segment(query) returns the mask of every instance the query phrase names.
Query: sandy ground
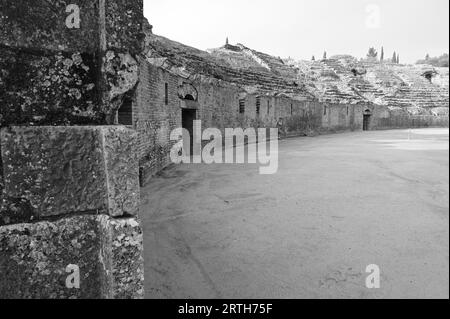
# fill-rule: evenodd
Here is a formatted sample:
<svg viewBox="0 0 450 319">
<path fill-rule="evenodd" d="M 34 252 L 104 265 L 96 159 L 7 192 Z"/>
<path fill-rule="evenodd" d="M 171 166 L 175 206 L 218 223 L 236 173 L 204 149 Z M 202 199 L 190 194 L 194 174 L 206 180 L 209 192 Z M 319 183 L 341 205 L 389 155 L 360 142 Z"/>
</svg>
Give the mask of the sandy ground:
<svg viewBox="0 0 450 319">
<path fill-rule="evenodd" d="M 145 247 L 146 291 L 148 298 L 449 298 L 449 131 L 444 129 L 411 130 L 348 133 L 281 141 L 279 149 L 280 168 L 276 175 L 259 175 L 257 165 L 181 165 L 167 169 L 143 190 L 141 215 L 144 227 Z M 377 264 L 381 270 L 381 289 L 367 289 L 365 284 L 368 264 Z"/>
</svg>

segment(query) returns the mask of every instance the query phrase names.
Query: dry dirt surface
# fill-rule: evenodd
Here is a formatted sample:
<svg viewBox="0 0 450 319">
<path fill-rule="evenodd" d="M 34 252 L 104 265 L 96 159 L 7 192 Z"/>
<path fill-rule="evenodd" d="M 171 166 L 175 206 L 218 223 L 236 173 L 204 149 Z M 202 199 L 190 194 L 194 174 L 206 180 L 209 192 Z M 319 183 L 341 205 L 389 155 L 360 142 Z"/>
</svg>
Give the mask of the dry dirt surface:
<svg viewBox="0 0 450 319">
<path fill-rule="evenodd" d="M 148 298 L 449 298 L 449 129 L 421 129 L 346 133 L 308 138 L 298 138 L 281 141 L 279 147 L 279 171 L 273 175 L 259 175 L 258 165 L 184 165 L 174 166 L 162 172 L 142 191 L 141 216 L 144 228 L 146 292 Z M 366 284 L 366 266 L 377 264 L 381 271 L 381 289 L 367 289 Z"/>
</svg>

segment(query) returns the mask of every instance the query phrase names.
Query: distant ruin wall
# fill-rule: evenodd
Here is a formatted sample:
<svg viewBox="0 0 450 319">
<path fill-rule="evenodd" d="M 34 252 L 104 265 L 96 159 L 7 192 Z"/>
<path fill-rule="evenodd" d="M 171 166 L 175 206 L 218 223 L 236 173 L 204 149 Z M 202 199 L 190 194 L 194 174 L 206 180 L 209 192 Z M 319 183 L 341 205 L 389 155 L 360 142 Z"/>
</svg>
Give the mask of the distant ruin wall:
<svg viewBox="0 0 450 319">
<path fill-rule="evenodd" d="M 170 133 L 175 129 L 181 127 L 182 109 L 186 103 L 179 94 L 179 87 L 188 84 L 194 88 L 198 94 L 198 101 L 195 100 L 197 120 L 202 120 L 202 128 L 218 128 L 224 133 L 226 128 L 280 128 L 280 137 L 316 134 L 322 132 L 345 130 L 356 130 L 362 128 L 362 106 L 325 104 L 317 101 L 303 100 L 296 100 L 282 96 L 272 96 L 264 94 L 249 94 L 238 86 L 227 82 L 199 77 L 191 80 L 186 79 L 146 62 L 143 57 L 140 61 L 140 77 L 133 106 L 133 126 L 139 134 L 139 149 L 141 176 L 141 181 L 143 185 L 156 173 L 171 164 L 169 156 L 171 148 L 177 143 L 170 141 Z M 244 102 L 245 112 L 240 114 L 239 103 Z M 324 105 L 328 107 L 324 115 Z M 167 101 L 166 98 L 166 84 L 167 86 Z"/>
<path fill-rule="evenodd" d="M 138 142 L 136 131 L 117 125 L 117 113 L 127 95 L 133 95 L 139 80 L 139 63 L 137 58 L 142 48 L 143 0 L 114 0 L 32 1 L 4 0 L 0 5 L 0 130 L 0 298 L 142 298 L 144 294 L 143 286 L 142 230 L 137 216 L 140 199 L 139 179 Z M 79 12 L 79 27 L 69 27 L 72 19 Z"/>
<path fill-rule="evenodd" d="M 225 128 L 278 128 L 280 137 L 287 137 L 346 131 L 359 131 L 363 129 L 364 112 L 370 112 L 369 130 L 398 128 L 441 126 L 448 126 L 448 118 L 435 116 L 413 116 L 404 111 L 398 112 L 392 111 L 386 106 L 377 105 L 369 102 L 363 103 L 340 103 L 320 102 L 316 100 L 298 100 L 282 95 L 275 95 L 248 93 L 236 84 L 205 77 L 197 76 L 187 79 L 145 61 L 142 56 L 139 83 L 136 90 L 136 97 L 133 103 L 133 124 L 139 135 L 139 150 L 141 177 L 141 183 L 145 184 L 155 174 L 171 164 L 169 154 L 175 142 L 170 140 L 170 133 L 175 129 L 181 127 L 182 110 L 187 104 L 179 94 L 180 87 L 188 85 L 194 89 L 197 100 L 195 104 L 197 120 L 202 120 L 202 128 L 218 128 L 224 133 Z M 240 103 L 244 103 L 244 113 L 240 113 Z"/>
<path fill-rule="evenodd" d="M 370 106 L 364 103 L 358 104 L 348 104 L 326 103 L 321 104 L 322 115 L 322 121 L 321 125 L 318 129 L 319 132 L 354 130 L 362 130 L 363 122 L 363 117 L 362 115 L 365 109 L 366 109 Z"/>
<path fill-rule="evenodd" d="M 391 112 L 390 117 L 380 118 L 377 120 L 377 124 L 373 129 L 384 129 L 417 128 L 449 127 L 449 116 L 419 115 L 411 115 L 404 112 Z"/>
<path fill-rule="evenodd" d="M 141 179 L 147 180 L 154 174 L 166 167 L 170 162 L 169 156 L 170 150 L 174 143 L 170 142 L 170 132 L 176 128 L 181 127 L 181 110 L 177 93 L 177 88 L 181 84 L 179 79 L 162 69 L 153 66 L 142 59 L 140 61 L 139 83 L 136 89 L 136 95 L 133 104 L 133 126 L 139 134 L 139 140 L 138 151 L 140 163 Z M 165 90 L 166 83 L 168 88 L 167 104 L 166 105 Z M 145 181 L 141 181 L 143 185 Z"/>
</svg>

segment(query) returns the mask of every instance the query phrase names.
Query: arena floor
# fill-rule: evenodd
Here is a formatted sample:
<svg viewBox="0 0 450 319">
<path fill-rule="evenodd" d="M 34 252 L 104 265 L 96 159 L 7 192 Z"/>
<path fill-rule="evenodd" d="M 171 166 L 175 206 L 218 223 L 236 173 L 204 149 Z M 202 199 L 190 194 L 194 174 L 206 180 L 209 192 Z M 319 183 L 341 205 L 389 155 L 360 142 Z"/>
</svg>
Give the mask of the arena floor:
<svg viewBox="0 0 450 319">
<path fill-rule="evenodd" d="M 165 170 L 143 189 L 141 214 L 145 240 L 146 293 L 148 298 L 431 298 L 449 298 L 449 129 L 421 129 L 346 133 L 308 138 L 298 138 L 281 141 L 279 147 L 279 171 L 273 175 L 259 175 L 258 165 L 178 165 Z M 366 288 L 366 266 L 377 264 L 381 271 L 381 289 Z"/>
</svg>

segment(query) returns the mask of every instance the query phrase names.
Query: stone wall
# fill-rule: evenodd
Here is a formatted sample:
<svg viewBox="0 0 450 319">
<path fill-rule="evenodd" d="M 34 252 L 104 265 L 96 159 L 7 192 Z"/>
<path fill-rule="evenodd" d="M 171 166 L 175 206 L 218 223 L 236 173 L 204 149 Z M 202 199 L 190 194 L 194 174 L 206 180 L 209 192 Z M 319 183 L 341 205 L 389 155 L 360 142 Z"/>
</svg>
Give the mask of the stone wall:
<svg viewBox="0 0 450 319">
<path fill-rule="evenodd" d="M 66 21 L 73 11 L 66 12 L 68 1 L 52 1 L 38 0 L 31 5 L 28 1 L 19 1 L 5 0 L 0 4 L 0 22 L 2 26 L 0 33 L 0 67 L 2 71 L 0 83 L 0 125 L 18 124 L 23 125 L 44 125 L 115 124 L 116 111 L 120 108 L 124 94 L 136 87 L 138 77 L 138 67 L 135 58 L 142 48 L 143 36 L 141 32 L 143 15 L 142 0 L 125 1 L 121 0 L 99 0 L 95 1 L 77 0 L 69 2 L 79 7 L 80 28 L 68 28 Z"/>
<path fill-rule="evenodd" d="M 66 27 L 66 20 L 69 15 L 66 11 L 67 6 L 66 1 L 50 1 L 39 0 L 31 5 L 29 1 L 19 1 L 5 0 L 0 4 L 0 22 L 2 26 L 0 33 L 0 67 L 2 71 L 0 85 L 0 102 L 2 106 L 0 116 L 0 125 L 19 124 L 29 125 L 86 123 L 95 124 L 103 121 L 100 112 L 98 80 L 97 75 L 99 66 L 98 55 L 99 32 L 98 5 L 95 1 L 72 1 L 79 7 L 81 21 L 79 30 Z"/>
<path fill-rule="evenodd" d="M 379 117 L 377 120 L 377 125 L 372 128 L 375 129 L 396 129 L 415 128 L 438 127 L 449 127 L 449 120 L 448 116 L 422 115 L 412 115 L 404 111 L 398 110 L 387 111 L 388 116 Z"/>
<path fill-rule="evenodd" d="M 98 126 L 94 127 L 19 127 L 3 128 L 0 136 L 4 179 L 3 201 L 12 203 L 0 210 L 0 298 L 137 298 L 143 296 L 142 234 L 137 216 L 140 201 L 136 132 L 122 127 Z M 80 288 L 68 289 L 65 280 L 69 275 L 65 270 L 71 265 L 76 265 L 80 276 Z"/>
<path fill-rule="evenodd" d="M 100 0 L 46 1 L 4 0 L 0 5 L 0 130 L 0 298 L 140 298 L 144 297 L 143 284 L 142 232 L 137 214 L 140 202 L 138 147 L 137 131 L 118 125 L 117 114 L 127 96 L 133 96 L 139 80 L 139 54 L 142 49 L 143 0 Z M 73 27 L 73 19 L 75 14 L 80 18 L 78 27 Z"/>
<path fill-rule="evenodd" d="M 187 85 L 193 88 L 197 96 L 195 103 L 197 110 L 197 120 L 201 120 L 203 128 L 218 128 L 224 133 L 226 128 L 246 128 L 250 127 L 259 128 L 279 128 L 281 137 L 300 135 L 306 135 L 329 131 L 362 129 L 362 117 L 363 107 L 359 105 L 324 104 L 313 100 L 298 100 L 285 96 L 276 96 L 264 94 L 248 93 L 237 85 L 217 79 L 197 76 L 189 80 L 150 63 L 141 58 L 140 63 L 139 83 L 136 89 L 136 94 L 133 104 L 133 126 L 139 134 L 139 152 L 141 176 L 141 185 L 147 183 L 154 174 L 171 164 L 169 156 L 171 148 L 175 145 L 175 141 L 170 141 L 170 133 L 182 125 L 182 109 L 186 103 L 180 93 L 180 87 Z M 241 114 L 239 108 L 240 100 L 245 103 L 245 112 Z M 327 114 L 323 115 L 324 105 L 327 105 Z M 166 84 L 168 89 L 167 104 L 166 103 Z M 259 104 L 259 115 L 256 111 Z"/>
<path fill-rule="evenodd" d="M 185 84 L 195 87 L 197 119 L 202 121 L 203 128 L 211 127 L 221 129 L 241 127 L 279 128 L 280 137 L 316 134 L 363 129 L 365 111 L 371 113 L 368 130 L 416 126 L 445 125 L 448 121 L 448 108 L 441 104 L 448 103 L 448 91 L 433 87 L 410 67 L 390 67 L 367 65 L 350 56 L 340 56 L 315 62 L 284 60 L 248 48 L 242 45 L 226 45 L 220 48 L 206 51 L 199 50 L 158 35 L 153 34 L 151 25 L 147 23 L 144 51 L 141 58 L 149 63 L 142 68 L 133 112 L 139 123 L 141 169 L 146 181 L 155 173 L 170 164 L 168 155 L 173 143 L 169 141 L 170 131 L 181 126 L 181 109 L 189 105 L 178 96 L 176 87 Z M 433 113 L 441 116 L 422 116 L 418 119 L 413 113 L 415 103 L 425 106 Z M 165 83 L 168 84 L 168 102 L 165 106 Z M 396 112 L 396 108 L 404 109 L 406 112 Z M 397 79 L 395 86 L 389 83 Z M 240 104 L 246 109 L 240 112 Z M 401 73 L 405 79 L 398 78 Z M 408 86 L 414 83 L 414 88 Z"/>
<path fill-rule="evenodd" d="M 59 0 L 49 1 L 43 0 L 25 1 L 3 0 L 0 5 L 0 20 L 2 27 L 0 31 L 0 43 L 6 46 L 53 51 L 78 52 L 96 53 L 99 41 L 98 37 L 99 23 L 99 5 L 98 1 L 85 0 L 71 0 L 70 2 Z M 68 28 L 65 21 L 70 14 L 65 12 L 69 4 L 76 4 L 80 10 L 80 16 L 81 22 L 78 29 Z"/>
<path fill-rule="evenodd" d="M 142 298 L 144 294 L 143 287 L 142 232 L 136 219 L 116 219 L 101 215 L 79 215 L 70 217 L 33 223 L 23 223 L 0 227 L 0 298 L 5 299 L 50 299 L 62 298 L 97 299 L 117 299 Z M 75 275 L 79 274 L 79 287 L 68 288 L 67 282 L 71 274 Z"/>
<path fill-rule="evenodd" d="M 363 111 L 367 108 L 365 104 L 348 104 L 326 103 L 321 104 L 321 113 L 322 121 L 320 130 L 323 131 L 356 130 L 361 130 L 363 122 Z"/>
<path fill-rule="evenodd" d="M 181 83 L 179 78 L 160 68 L 155 67 L 144 60 L 141 60 L 140 77 L 139 84 L 136 90 L 136 97 L 133 104 L 133 125 L 139 134 L 139 143 L 138 150 L 142 180 L 146 180 L 154 174 L 161 170 L 170 163 L 169 154 L 171 148 L 174 143 L 170 142 L 170 132 L 176 128 L 181 127 L 181 114 L 180 101 L 177 92 L 178 87 Z M 167 106 L 165 96 L 165 87 L 167 83 L 168 91 Z"/>
<path fill-rule="evenodd" d="M 369 130 L 396 128 L 439 126 L 448 126 L 448 117 L 424 116 L 415 117 L 403 110 L 393 111 L 389 107 L 368 102 L 351 103 L 345 102 L 325 102 L 314 99 L 296 99 L 283 94 L 255 93 L 249 93 L 237 83 L 228 82 L 211 77 L 194 74 L 187 79 L 164 68 L 147 61 L 142 57 L 140 61 L 140 79 L 136 91 L 136 97 L 133 104 L 133 125 L 139 133 L 139 153 L 142 185 L 149 181 L 152 176 L 170 164 L 169 153 L 175 142 L 170 141 L 171 130 L 181 127 L 182 115 L 181 109 L 186 105 L 179 91 L 181 86 L 188 85 L 194 88 L 196 97 L 197 120 L 202 120 L 202 128 L 218 128 L 224 133 L 225 128 L 247 127 L 264 128 L 279 128 L 280 137 L 286 137 L 345 131 L 357 131 L 363 129 L 364 112 L 369 110 L 370 116 Z M 245 112 L 240 114 L 240 102 L 244 102 Z M 168 88 L 167 105 L 165 97 L 166 83 Z"/>
</svg>

